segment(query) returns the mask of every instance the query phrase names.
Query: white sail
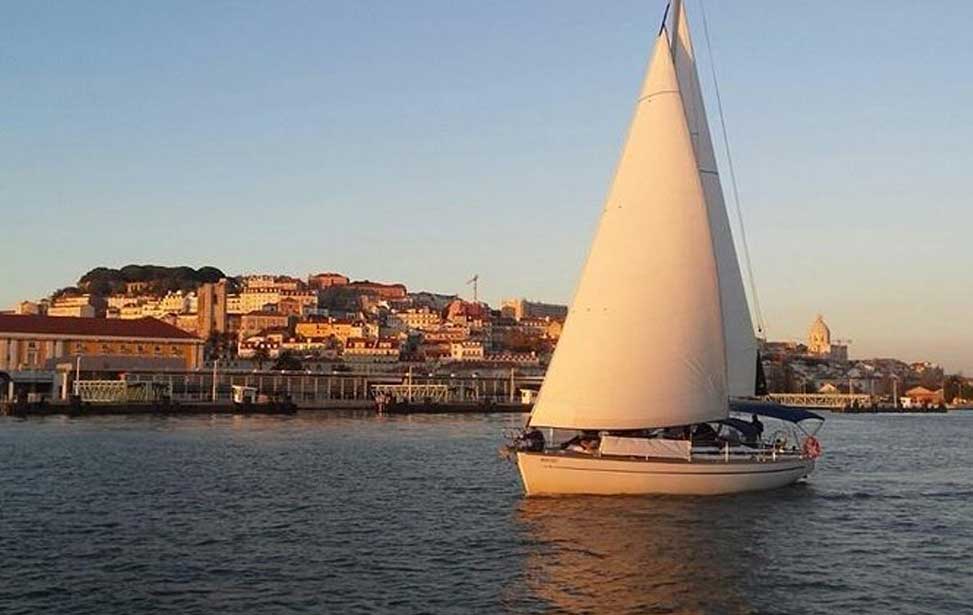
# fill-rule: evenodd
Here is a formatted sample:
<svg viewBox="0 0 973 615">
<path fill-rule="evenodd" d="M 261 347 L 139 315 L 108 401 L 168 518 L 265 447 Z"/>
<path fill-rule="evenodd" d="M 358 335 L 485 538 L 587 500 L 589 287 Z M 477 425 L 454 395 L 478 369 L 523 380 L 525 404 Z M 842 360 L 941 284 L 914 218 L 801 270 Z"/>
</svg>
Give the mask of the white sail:
<svg viewBox="0 0 973 615">
<path fill-rule="evenodd" d="M 686 13 L 681 1 L 673 0 L 673 30 L 671 46 L 673 59 L 677 74 L 705 197 L 719 275 L 726 353 L 728 395 L 733 396 L 751 396 L 755 393 L 757 345 L 752 322 L 718 172 L 717 162 L 708 125 Z"/>
<path fill-rule="evenodd" d="M 575 429 L 627 429 L 688 424 L 718 419 L 727 416 L 726 368 L 718 275 L 704 194 L 666 33 L 659 34 L 628 136 L 571 309 L 529 424 Z"/>
</svg>

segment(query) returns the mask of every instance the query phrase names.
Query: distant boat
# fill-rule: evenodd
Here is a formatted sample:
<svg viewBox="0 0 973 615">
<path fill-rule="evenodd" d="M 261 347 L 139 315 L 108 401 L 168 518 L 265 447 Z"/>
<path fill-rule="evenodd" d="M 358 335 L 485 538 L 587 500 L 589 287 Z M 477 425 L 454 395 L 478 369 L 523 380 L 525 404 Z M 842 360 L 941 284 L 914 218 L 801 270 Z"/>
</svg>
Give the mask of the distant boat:
<svg viewBox="0 0 973 615">
<path fill-rule="evenodd" d="M 528 424 L 513 445 L 526 494 L 722 494 L 781 487 L 810 475 L 821 447 L 804 425 L 819 424 L 820 415 L 772 404 L 747 402 L 732 409 L 784 422 L 770 437 L 761 437 L 762 421 L 730 417 L 731 397 L 754 397 L 758 374 L 757 344 L 719 178 L 684 7 L 678 0 L 672 3 L 671 25 L 659 31 L 628 135 L 567 320 Z"/>
</svg>

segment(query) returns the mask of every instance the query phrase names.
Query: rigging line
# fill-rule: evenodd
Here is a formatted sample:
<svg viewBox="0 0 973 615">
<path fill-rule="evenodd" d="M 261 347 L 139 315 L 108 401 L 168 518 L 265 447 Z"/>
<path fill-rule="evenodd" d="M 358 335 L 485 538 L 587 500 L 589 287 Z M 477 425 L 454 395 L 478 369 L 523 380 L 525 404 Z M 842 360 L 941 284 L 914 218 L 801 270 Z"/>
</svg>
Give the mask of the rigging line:
<svg viewBox="0 0 973 615">
<path fill-rule="evenodd" d="M 749 284 L 756 314 L 758 334 L 763 334 L 765 330 L 765 325 L 756 286 L 746 232 L 728 137 L 722 101 L 717 76 L 704 4 L 704 0 L 699 0 L 700 12 L 709 59 L 711 76 L 713 80 L 724 148 L 727 160 L 736 212 L 741 234 L 741 241 L 743 249 Z"/>
</svg>

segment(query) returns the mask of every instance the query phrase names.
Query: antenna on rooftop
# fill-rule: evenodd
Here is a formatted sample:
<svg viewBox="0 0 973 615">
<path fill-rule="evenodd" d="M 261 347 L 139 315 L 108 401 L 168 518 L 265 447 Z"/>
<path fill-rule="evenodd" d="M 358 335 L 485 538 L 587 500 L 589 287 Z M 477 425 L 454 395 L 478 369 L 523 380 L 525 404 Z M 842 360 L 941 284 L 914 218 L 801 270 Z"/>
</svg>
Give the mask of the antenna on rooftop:
<svg viewBox="0 0 973 615">
<path fill-rule="evenodd" d="M 478 281 L 479 277 L 478 274 L 474 274 L 474 276 L 469 280 L 465 283 L 468 285 L 473 284 L 473 293 L 474 303 L 478 303 Z"/>
</svg>

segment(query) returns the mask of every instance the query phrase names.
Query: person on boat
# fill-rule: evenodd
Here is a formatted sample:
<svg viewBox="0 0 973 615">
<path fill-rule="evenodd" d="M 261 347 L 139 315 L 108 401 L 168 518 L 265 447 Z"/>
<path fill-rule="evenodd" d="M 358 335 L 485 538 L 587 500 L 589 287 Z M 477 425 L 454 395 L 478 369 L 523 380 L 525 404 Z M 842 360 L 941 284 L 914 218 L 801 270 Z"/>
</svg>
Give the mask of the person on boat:
<svg viewBox="0 0 973 615">
<path fill-rule="evenodd" d="M 746 438 L 738 428 L 727 428 L 720 426 L 717 431 L 717 437 L 716 442 L 717 446 L 722 447 L 725 445 L 733 446 L 737 446 L 746 442 Z"/>
<path fill-rule="evenodd" d="M 749 437 L 755 442 L 759 442 L 761 438 L 764 431 L 764 426 L 755 413 L 752 416 L 751 424 L 753 428 L 753 434 Z"/>
<path fill-rule="evenodd" d="M 665 428 L 663 432 L 662 437 L 666 439 L 679 440 L 691 440 L 692 426 L 687 425 L 685 426 L 678 426 Z"/>
<path fill-rule="evenodd" d="M 541 431 L 535 428 L 533 428 L 521 435 L 521 444 L 524 450 L 538 452 L 543 451 L 545 447 L 545 440 Z"/>
<path fill-rule="evenodd" d="M 700 445 L 705 446 L 717 444 L 717 433 L 709 423 L 702 423 L 695 426 L 692 437 L 692 441 L 694 445 Z"/>
<path fill-rule="evenodd" d="M 598 450 L 600 442 L 597 436 L 587 433 L 582 433 L 566 443 L 564 448 L 569 451 L 587 454 L 593 454 Z"/>
<path fill-rule="evenodd" d="M 600 439 L 596 437 L 592 436 L 592 437 L 583 438 L 580 443 L 581 447 L 586 453 L 593 454 L 598 451 L 600 444 Z"/>
</svg>

